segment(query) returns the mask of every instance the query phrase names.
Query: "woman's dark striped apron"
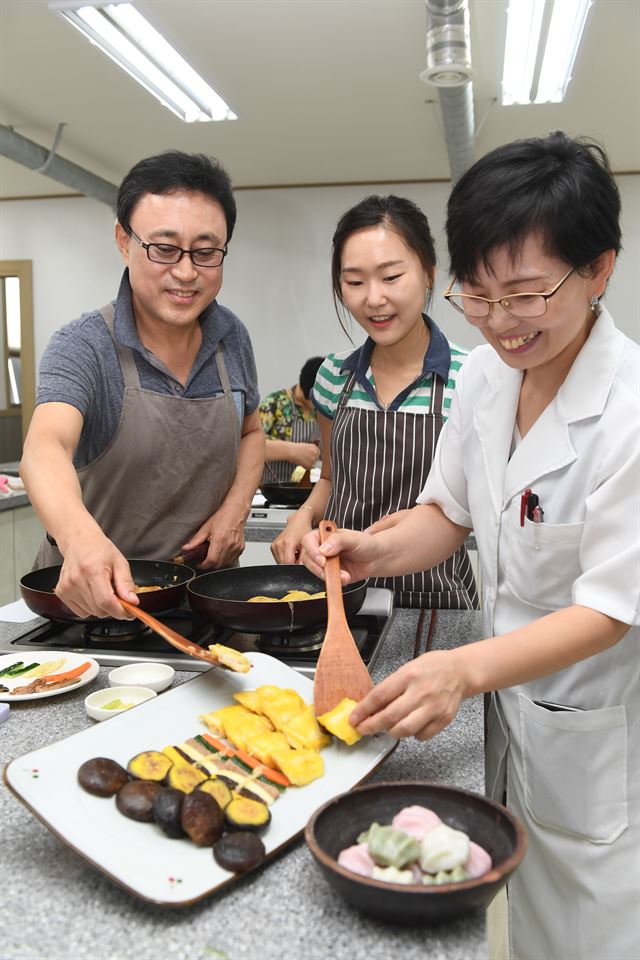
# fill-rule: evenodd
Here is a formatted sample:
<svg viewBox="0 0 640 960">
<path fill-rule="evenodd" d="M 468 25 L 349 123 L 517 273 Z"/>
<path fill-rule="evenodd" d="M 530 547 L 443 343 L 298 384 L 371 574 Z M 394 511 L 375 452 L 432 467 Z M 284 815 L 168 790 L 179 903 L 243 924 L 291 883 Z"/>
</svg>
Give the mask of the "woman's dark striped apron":
<svg viewBox="0 0 640 960">
<path fill-rule="evenodd" d="M 300 415 L 294 397 L 294 387 L 290 392 L 293 412 L 291 424 L 291 442 L 300 443 L 319 443 L 319 430 L 316 418 L 308 421 Z M 270 484 L 291 482 L 291 477 L 296 465 L 288 461 L 266 461 L 261 483 Z"/>
<path fill-rule="evenodd" d="M 325 515 L 340 527 L 363 530 L 382 517 L 400 510 L 413 507 L 430 471 L 438 438 L 443 425 L 442 406 L 445 383 L 435 374 L 429 410 L 427 414 L 355 408 L 346 406 L 357 376 L 352 372 L 342 392 L 333 423 L 331 437 L 331 492 Z M 474 609 L 478 607 L 478 598 L 471 565 L 466 549 L 462 547 L 451 557 L 438 566 L 420 573 L 394 578 L 372 578 L 370 586 L 392 588 L 397 606 L 419 608 L 458 609 Z"/>
</svg>

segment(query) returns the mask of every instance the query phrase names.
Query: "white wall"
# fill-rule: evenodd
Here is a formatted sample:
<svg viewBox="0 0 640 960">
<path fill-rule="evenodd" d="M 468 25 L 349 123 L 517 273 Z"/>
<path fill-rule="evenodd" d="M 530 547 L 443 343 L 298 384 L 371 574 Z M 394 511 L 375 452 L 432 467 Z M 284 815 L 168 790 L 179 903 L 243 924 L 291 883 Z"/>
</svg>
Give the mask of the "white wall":
<svg viewBox="0 0 640 960">
<path fill-rule="evenodd" d="M 306 357 L 350 347 L 339 326 L 333 307 L 330 286 L 330 239 L 339 215 L 366 194 L 395 192 L 413 199 L 428 213 L 441 266 L 432 313 L 454 341 L 469 347 L 481 342 L 481 336 L 440 298 L 446 283 L 446 249 L 443 228 L 449 184 L 431 184 L 328 187 L 237 191 L 238 222 L 226 264 L 220 301 L 236 312 L 249 328 L 255 348 L 262 394 L 294 382 Z M 29 259 L 33 261 L 36 363 L 54 330 L 86 310 L 101 306 L 115 295 L 122 267 L 113 238 L 114 215 L 107 207 L 89 198 L 0 202 L 0 259 Z M 626 175 L 618 178 L 623 200 L 624 247 L 608 290 L 607 303 L 622 331 L 640 341 L 640 176 Z M 356 328 L 353 333 L 356 343 L 362 342 Z"/>
</svg>

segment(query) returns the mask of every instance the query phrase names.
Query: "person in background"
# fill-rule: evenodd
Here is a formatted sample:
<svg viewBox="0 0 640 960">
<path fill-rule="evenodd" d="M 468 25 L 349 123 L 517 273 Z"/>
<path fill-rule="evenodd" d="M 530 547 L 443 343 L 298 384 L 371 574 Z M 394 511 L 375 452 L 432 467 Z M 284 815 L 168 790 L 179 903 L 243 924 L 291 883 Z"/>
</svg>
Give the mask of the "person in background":
<svg viewBox="0 0 640 960">
<path fill-rule="evenodd" d="M 486 784 L 489 793 L 523 819 L 528 835 L 528 853 L 508 885 L 511 957 L 523 960 L 627 960 L 637 957 L 640 940 L 640 658 L 637 651 L 640 638 L 640 347 L 621 333 L 601 301 L 620 246 L 620 197 L 603 149 L 557 132 L 545 138 L 514 142 L 490 152 L 460 178 L 449 199 L 447 229 L 453 284 L 446 296 L 488 340 L 468 357 L 420 504 L 404 517 L 392 518 L 372 535 L 342 531 L 319 547 L 316 533 L 305 538 L 303 560 L 318 574 L 326 556 L 339 554 L 346 581 L 374 574 L 400 575 L 439 562 L 475 530 L 482 573 L 485 639 L 451 651 L 428 652 L 386 678 L 354 709 L 350 720 L 364 735 L 387 729 L 395 737 L 431 738 L 453 720 L 462 699 L 493 690 L 488 717 Z"/>
<path fill-rule="evenodd" d="M 435 249 L 426 215 L 410 200 L 391 195 L 366 197 L 342 216 L 333 237 L 332 276 L 335 303 L 349 312 L 368 336 L 363 346 L 352 352 L 328 355 L 318 372 L 313 392 L 322 438 L 323 460 L 321 477 L 305 504 L 288 520 L 286 529 L 275 540 L 271 550 L 279 563 L 296 562 L 304 536 L 325 516 L 343 527 L 374 530 L 382 517 L 412 507 L 429 474 L 434 450 L 449 408 L 466 352 L 450 342 L 425 311 L 434 285 L 436 260 Z M 374 576 L 370 585 L 394 589 L 396 604 L 406 607 L 439 608 L 474 608 L 478 601 L 470 560 L 462 544 L 435 569 L 422 570 L 410 577 L 391 578 Z"/>
<path fill-rule="evenodd" d="M 37 567 L 63 563 L 56 594 L 79 616 L 127 618 L 117 596 L 138 603 L 126 557 L 166 559 L 202 544 L 208 545 L 204 568 L 230 566 L 244 549 L 243 526 L 264 465 L 264 439 L 257 410 L 259 398 L 254 357 L 247 330 L 235 315 L 216 301 L 223 280 L 223 264 L 236 221 L 236 206 L 229 177 L 219 163 L 203 156 L 172 151 L 142 160 L 127 173 L 118 192 L 115 238 L 126 267 L 115 302 L 81 316 L 54 334 L 42 358 L 36 408 L 24 446 L 20 472 L 32 502 L 48 533 L 36 560 Z"/>
<path fill-rule="evenodd" d="M 306 471 L 311 469 L 320 457 L 319 438 L 316 414 L 310 395 L 318 368 L 323 361 L 323 357 L 312 357 L 306 361 L 300 372 L 299 381 L 295 386 L 272 392 L 260 401 L 259 413 L 266 440 L 265 468 L 262 481 L 267 483 L 290 482 L 295 466 L 301 466 Z"/>
</svg>

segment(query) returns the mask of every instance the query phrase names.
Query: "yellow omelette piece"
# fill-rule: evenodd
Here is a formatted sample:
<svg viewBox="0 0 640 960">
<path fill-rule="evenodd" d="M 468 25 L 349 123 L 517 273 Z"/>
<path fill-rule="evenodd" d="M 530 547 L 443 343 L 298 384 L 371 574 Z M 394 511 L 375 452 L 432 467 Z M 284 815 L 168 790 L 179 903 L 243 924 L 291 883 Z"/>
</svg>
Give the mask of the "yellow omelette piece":
<svg viewBox="0 0 640 960">
<path fill-rule="evenodd" d="M 261 731 L 267 731 L 273 729 L 269 721 L 240 705 L 231 705 L 203 715 L 200 717 L 209 729 L 223 737 L 227 735 L 227 728 L 229 724 L 243 723 L 258 727 Z"/>
<path fill-rule="evenodd" d="M 324 762 L 320 752 L 312 750 L 275 749 L 273 753 L 273 758 L 278 769 L 288 777 L 292 784 L 299 786 L 304 786 L 323 775 L 324 771 Z"/>
<path fill-rule="evenodd" d="M 295 749 L 302 749 L 319 750 L 326 746 L 330 743 L 330 737 L 321 730 L 311 706 L 306 706 L 303 710 L 289 719 L 282 728 L 282 732 L 291 747 Z"/>
<path fill-rule="evenodd" d="M 331 710 L 317 717 L 319 724 L 339 739 L 346 743 L 347 745 L 351 745 L 358 741 L 362 736 L 349 722 L 349 717 L 356 705 L 356 701 L 349 698 L 344 698 L 338 705 Z"/>
<path fill-rule="evenodd" d="M 222 666 L 227 668 L 231 671 L 245 673 L 251 669 L 251 663 L 245 655 L 239 651 L 233 648 L 219 644 L 210 644 L 209 650 Z"/>
<path fill-rule="evenodd" d="M 281 688 L 270 685 L 263 685 L 255 691 L 260 695 L 260 712 L 268 718 L 276 729 L 281 730 L 291 718 L 302 711 L 306 705 L 303 699 L 295 690 L 288 688 Z"/>
<path fill-rule="evenodd" d="M 251 739 L 247 744 L 246 751 L 252 756 L 265 765 L 274 768 L 276 764 L 274 757 L 274 751 L 281 750 L 287 750 L 289 745 L 284 734 L 276 731 L 260 733 Z"/>
</svg>

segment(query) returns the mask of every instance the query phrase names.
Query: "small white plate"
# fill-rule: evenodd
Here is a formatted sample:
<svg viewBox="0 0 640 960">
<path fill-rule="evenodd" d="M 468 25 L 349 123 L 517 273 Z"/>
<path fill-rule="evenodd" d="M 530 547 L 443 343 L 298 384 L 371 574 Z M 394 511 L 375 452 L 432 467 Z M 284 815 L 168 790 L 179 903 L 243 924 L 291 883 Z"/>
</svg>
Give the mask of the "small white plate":
<svg viewBox="0 0 640 960">
<path fill-rule="evenodd" d="M 159 692 L 167 688 L 172 682 L 175 672 L 171 665 L 155 662 L 141 662 L 120 666 L 112 670 L 108 675 L 109 685 L 114 686 L 141 686 Z"/>
<path fill-rule="evenodd" d="M 115 686 L 93 692 L 85 700 L 85 710 L 90 717 L 98 721 L 103 721 L 111 718 L 157 696 L 155 691 L 147 687 L 129 685 L 127 686 Z M 105 705 L 116 699 L 120 699 L 124 703 L 131 706 L 112 709 L 104 709 Z"/>
<path fill-rule="evenodd" d="M 46 650 L 34 654 L 24 652 L 0 656 L 0 671 L 21 660 L 25 663 L 38 663 L 42 664 L 64 658 L 64 663 L 54 672 L 63 674 L 87 662 L 91 665 L 81 676 L 76 683 L 49 691 L 30 694 L 20 694 L 12 695 L 11 690 L 29 683 L 31 678 L 22 676 L 14 677 L 0 677 L 0 685 L 8 687 L 10 692 L 0 692 L 0 701 L 11 703 L 19 701 L 34 700 L 50 697 L 75 691 L 93 681 L 99 672 L 99 665 L 94 659 L 83 654 L 67 651 Z"/>
</svg>

